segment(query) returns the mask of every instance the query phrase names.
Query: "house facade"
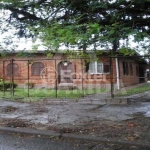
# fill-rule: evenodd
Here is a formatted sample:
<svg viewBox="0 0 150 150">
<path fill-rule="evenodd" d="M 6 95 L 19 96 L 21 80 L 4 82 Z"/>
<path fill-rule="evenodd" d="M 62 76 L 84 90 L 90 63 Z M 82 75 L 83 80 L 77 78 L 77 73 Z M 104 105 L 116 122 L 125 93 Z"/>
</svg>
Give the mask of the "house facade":
<svg viewBox="0 0 150 150">
<path fill-rule="evenodd" d="M 131 57 L 126 58 L 122 57 L 109 57 L 105 54 L 94 59 L 93 60 L 93 55 L 90 55 L 90 60 L 86 62 L 84 58 L 69 58 L 63 55 L 63 53 L 55 53 L 50 59 L 42 52 L 37 52 L 30 55 L 24 56 L 19 56 L 15 53 L 11 53 L 6 57 L 1 57 L 0 62 L 0 78 L 3 78 L 4 81 L 9 80 L 17 83 L 19 87 L 26 87 L 26 83 L 33 83 L 36 88 L 45 88 L 76 89 L 74 88 L 80 89 L 85 88 L 83 89 L 106 88 L 110 88 L 112 82 L 117 89 L 127 86 L 138 84 L 147 80 L 145 72 L 146 68 L 145 62 L 141 62 Z"/>
</svg>

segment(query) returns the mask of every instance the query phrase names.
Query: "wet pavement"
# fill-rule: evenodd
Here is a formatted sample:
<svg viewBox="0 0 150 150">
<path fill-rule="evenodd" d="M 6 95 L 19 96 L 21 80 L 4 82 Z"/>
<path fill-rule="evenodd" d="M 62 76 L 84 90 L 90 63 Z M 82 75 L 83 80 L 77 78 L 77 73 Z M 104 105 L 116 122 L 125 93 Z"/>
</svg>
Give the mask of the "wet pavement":
<svg viewBox="0 0 150 150">
<path fill-rule="evenodd" d="M 104 103 L 101 98 L 100 100 L 100 94 L 99 96 L 97 95 L 95 100 L 90 101 L 91 97 L 86 97 L 79 100 L 70 101 L 66 100 L 48 100 L 40 102 L 30 103 L 25 103 L 8 101 L 0 100 L 0 118 L 3 119 L 18 119 L 23 120 L 29 123 L 30 124 L 40 124 L 45 126 L 49 126 L 51 125 L 55 126 L 59 125 L 63 126 L 68 125 L 78 126 L 79 125 L 84 125 L 84 122 L 88 121 L 103 120 L 119 122 L 134 118 L 134 114 L 138 113 L 142 113 L 144 117 L 150 117 L 150 96 L 147 91 L 146 94 L 145 92 L 147 100 L 142 102 L 142 96 L 134 97 L 128 99 L 128 103 L 122 103 L 124 104 L 117 103 L 116 104 Z"/>
<path fill-rule="evenodd" d="M 143 146 L 141 147 L 128 145 L 115 143 L 115 144 L 110 143 L 96 142 L 88 141 L 70 140 L 72 139 L 64 140 L 55 138 L 48 138 L 40 136 L 32 135 L 22 135 L 6 133 L 1 133 L 0 136 L 0 150 L 34 150 L 32 149 L 39 150 L 142 150 L 149 150 L 149 147 L 145 147 Z"/>
<path fill-rule="evenodd" d="M 24 131 L 29 130 L 28 133 L 32 135 L 34 131 L 38 136 L 41 133 L 38 132 L 50 133 L 49 137 L 57 136 L 59 138 L 65 137 L 69 140 L 71 136 L 77 139 L 83 137 L 83 142 L 88 137 L 93 140 L 105 140 L 107 144 L 109 140 L 116 147 L 113 149 L 117 149 L 115 144 L 121 141 L 133 146 L 134 145 L 133 149 L 137 149 L 135 146 L 143 146 L 150 145 L 150 93 L 148 90 L 147 92 L 126 97 L 120 97 L 113 99 L 107 98 L 105 94 L 101 94 L 89 95 L 83 98 L 71 100 L 63 99 L 46 99 L 36 102 L 28 103 L 16 101 L 11 101 L 0 99 L 0 125 L 1 131 L 11 132 L 16 133 L 21 133 Z M 121 148 L 123 150 L 127 150 L 122 148 Z"/>
</svg>

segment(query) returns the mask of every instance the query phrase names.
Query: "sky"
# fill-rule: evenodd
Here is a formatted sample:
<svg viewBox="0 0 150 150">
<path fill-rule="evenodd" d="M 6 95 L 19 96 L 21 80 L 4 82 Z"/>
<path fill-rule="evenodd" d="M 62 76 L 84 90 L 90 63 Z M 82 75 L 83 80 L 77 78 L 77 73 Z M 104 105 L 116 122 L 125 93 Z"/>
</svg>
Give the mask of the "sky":
<svg viewBox="0 0 150 150">
<path fill-rule="evenodd" d="M 3 33 L 5 34 L 1 34 L 0 43 L 1 46 L 2 44 L 3 49 L 8 50 L 9 50 L 14 46 L 12 45 L 16 45 L 15 51 L 24 50 L 33 50 L 32 46 L 37 44 L 38 46 L 39 44 L 38 49 L 39 50 L 43 50 L 47 49 L 43 46 L 39 46 L 43 44 L 39 41 L 41 40 L 37 40 L 37 42 L 35 43 L 33 43 L 31 38 L 27 39 L 23 38 L 13 37 L 13 35 L 15 32 L 15 30 L 11 30 L 8 32 Z M 130 42 L 130 46 L 131 48 L 135 48 L 139 45 L 138 44 L 132 41 L 134 40 L 133 37 L 130 37 L 129 44 Z M 9 40 L 12 40 L 13 43 L 8 45 L 6 45 L 2 42 L 6 41 L 6 37 L 7 39 L 9 36 Z M 62 46 L 59 48 L 63 50 L 68 49 L 68 47 Z M 119 42 L 121 42 L 122 45 L 124 42 L 123 40 Z M 92 45 L 90 49 L 93 49 Z M 73 49 L 77 49 L 79 48 L 75 48 Z M 71 49 L 70 47 L 69 49 Z M 102 49 L 101 47 L 100 49 Z"/>
<path fill-rule="evenodd" d="M 2 34 L 1 33 L 0 40 L 0 49 L 11 50 L 13 48 L 15 51 L 24 50 L 33 50 L 32 45 L 33 47 L 33 44 L 43 45 L 42 44 L 39 39 L 38 41 L 37 39 L 36 43 L 33 43 L 31 38 L 27 39 L 23 38 L 18 38 L 20 37 L 14 36 L 14 35 L 16 31 L 14 27 L 13 29 L 13 26 L 9 26 L 12 28 L 9 31 L 5 32 Z M 137 43 L 133 42 L 134 38 L 132 37 L 130 37 L 129 44 L 131 48 L 135 48 L 139 45 Z M 5 18 L 7 16 L 9 16 L 9 12 L 4 13 L 1 9 L 0 12 L 0 20 L 2 20 L 5 14 Z M 63 45 L 59 48 L 63 50 L 66 49 L 70 49 L 74 50 L 75 48 L 75 50 L 79 49 L 77 47 L 73 48 L 67 47 Z M 4 23 L 6 22 L 1 23 L 0 21 L 1 25 L 0 23 L 1 28 L 5 29 L 6 24 Z M 47 49 L 43 46 L 38 46 L 38 50 L 44 50 Z M 93 46 L 92 46 L 88 49 L 92 50 L 93 48 Z M 124 43 L 123 39 L 122 41 L 119 41 L 123 44 Z M 4 42 L 8 42 L 8 44 L 4 44 Z M 16 46 L 14 49 L 13 46 L 13 45 L 17 45 Z M 101 48 L 96 48 L 99 49 L 103 49 Z M 12 44 L 9 44 L 10 43 Z"/>
</svg>

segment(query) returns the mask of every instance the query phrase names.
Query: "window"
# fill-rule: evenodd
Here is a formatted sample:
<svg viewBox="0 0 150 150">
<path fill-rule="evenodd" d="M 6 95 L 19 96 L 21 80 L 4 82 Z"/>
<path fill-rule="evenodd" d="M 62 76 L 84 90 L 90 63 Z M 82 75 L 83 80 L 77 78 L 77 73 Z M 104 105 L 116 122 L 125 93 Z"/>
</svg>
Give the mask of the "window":
<svg viewBox="0 0 150 150">
<path fill-rule="evenodd" d="M 35 76 L 40 76 L 41 71 L 44 69 L 44 64 L 40 62 L 36 62 L 32 64 L 31 69 L 31 74 Z"/>
<path fill-rule="evenodd" d="M 128 63 L 127 62 L 123 62 L 123 73 L 124 75 L 128 75 L 129 73 L 128 67 Z"/>
<path fill-rule="evenodd" d="M 91 73 L 96 74 L 103 73 L 107 73 L 111 70 L 110 69 L 109 61 L 105 62 L 104 63 L 95 61 L 96 62 L 93 62 L 89 63 L 89 68 L 88 72 Z"/>
<path fill-rule="evenodd" d="M 11 63 L 7 65 L 7 76 L 12 76 L 13 73 L 13 76 L 18 76 L 19 75 L 18 72 L 19 68 L 17 64 L 15 63 L 11 64 L 13 63 Z"/>
<path fill-rule="evenodd" d="M 109 73 L 110 71 L 110 63 L 111 62 L 107 61 L 105 62 L 104 63 L 104 73 Z"/>
<path fill-rule="evenodd" d="M 136 66 L 136 76 L 140 75 L 139 74 L 139 68 L 137 64 Z"/>
<path fill-rule="evenodd" d="M 130 65 L 130 75 L 133 75 L 133 66 L 131 62 Z"/>
</svg>

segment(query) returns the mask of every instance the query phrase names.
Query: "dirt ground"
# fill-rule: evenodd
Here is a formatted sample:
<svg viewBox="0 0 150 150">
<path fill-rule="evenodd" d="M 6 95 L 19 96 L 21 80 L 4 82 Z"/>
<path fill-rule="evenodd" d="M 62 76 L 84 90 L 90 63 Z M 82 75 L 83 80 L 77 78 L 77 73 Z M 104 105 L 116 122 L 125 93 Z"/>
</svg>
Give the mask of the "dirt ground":
<svg viewBox="0 0 150 150">
<path fill-rule="evenodd" d="M 128 104 L 124 105 L 101 105 L 83 104 L 79 102 L 70 102 L 66 101 L 62 103 L 54 101 L 48 101 L 39 103 L 21 103 L 17 102 L 5 101 L 1 100 L 0 107 L 0 125 L 3 126 L 17 128 L 21 127 L 26 128 L 30 128 L 44 130 L 54 130 L 62 134 L 65 133 L 88 134 L 88 135 L 117 140 L 142 142 L 145 143 L 150 143 L 150 97 L 141 97 L 137 99 L 131 99 Z"/>
<path fill-rule="evenodd" d="M 110 121 L 103 120 L 99 121 L 84 122 L 84 126 L 69 126 L 69 125 L 65 127 L 61 126 L 46 126 L 47 131 L 48 130 L 54 130 L 63 134 L 64 133 L 68 133 L 83 134 L 105 138 L 111 139 L 114 140 L 134 142 L 146 143 L 146 144 L 150 142 L 150 118 L 143 117 L 143 114 L 138 113 L 140 114 L 134 114 L 136 118 L 130 120 L 122 121 L 118 123 Z M 86 144 L 89 145 L 89 149 L 94 150 L 98 150 L 99 148 L 99 144 L 108 150 L 149 150 L 149 148 L 142 148 L 135 146 L 126 146 L 118 144 L 111 144 L 101 143 L 101 144 L 97 142 L 94 143 L 92 142 Z M 42 124 L 31 124 L 26 121 L 27 120 L 11 119 L 3 119 L 0 121 L 0 125 L 16 128 L 22 127 L 25 128 L 34 128 L 34 129 L 38 127 L 46 127 Z M 79 143 L 82 145 L 82 142 Z"/>
</svg>

